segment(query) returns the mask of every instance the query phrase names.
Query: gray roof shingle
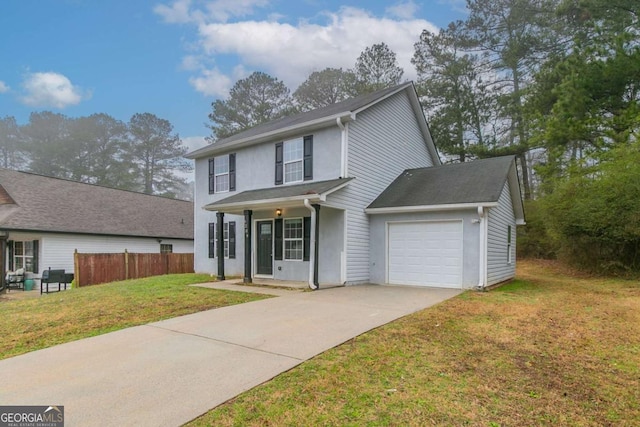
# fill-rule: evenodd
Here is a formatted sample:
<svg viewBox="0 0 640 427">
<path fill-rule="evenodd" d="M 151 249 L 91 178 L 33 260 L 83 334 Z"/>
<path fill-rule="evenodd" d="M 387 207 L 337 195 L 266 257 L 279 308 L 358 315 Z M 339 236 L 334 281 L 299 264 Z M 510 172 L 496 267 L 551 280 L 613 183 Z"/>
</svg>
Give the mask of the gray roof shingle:
<svg viewBox="0 0 640 427">
<path fill-rule="evenodd" d="M 421 206 L 470 203 L 497 202 L 508 176 L 511 167 L 515 167 L 514 156 L 505 156 L 468 162 L 442 165 L 433 167 L 406 170 L 379 195 L 367 208 L 375 208 Z"/>
<path fill-rule="evenodd" d="M 349 182 L 352 178 L 340 178 L 338 179 L 323 181 L 294 185 L 281 186 L 245 191 L 210 204 L 206 205 L 205 209 L 213 210 L 217 207 L 245 203 L 249 203 L 264 200 L 269 200 L 289 198 L 300 196 L 313 195 L 319 195 L 332 190 Z"/>
<path fill-rule="evenodd" d="M 358 110 L 366 106 L 395 92 L 412 85 L 410 82 L 399 85 L 356 97 L 334 104 L 306 112 L 296 114 L 271 121 L 253 127 L 223 139 L 219 140 L 214 143 L 194 151 L 187 154 L 186 157 L 194 159 L 208 154 L 214 151 L 231 145 L 235 142 L 266 134 L 291 127 L 342 114 L 347 114 Z"/>
<path fill-rule="evenodd" d="M 193 239 L 193 203 L 93 185 L 0 168 L 0 186 L 8 197 L 0 197 L 0 229 L 129 236 L 186 239 Z"/>
</svg>

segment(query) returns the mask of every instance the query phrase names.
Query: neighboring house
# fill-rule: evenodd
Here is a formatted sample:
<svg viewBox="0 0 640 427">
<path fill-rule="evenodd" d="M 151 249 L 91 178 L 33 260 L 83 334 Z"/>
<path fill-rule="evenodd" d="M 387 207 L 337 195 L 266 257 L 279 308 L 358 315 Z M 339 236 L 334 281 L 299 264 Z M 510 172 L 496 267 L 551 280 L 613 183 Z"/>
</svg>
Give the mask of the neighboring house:
<svg viewBox="0 0 640 427">
<path fill-rule="evenodd" d="M 109 188 L 0 168 L 0 255 L 4 271 L 25 268 L 28 273 L 27 277 L 37 277 L 46 269 L 65 269 L 68 273 L 74 270 L 74 250 L 84 253 L 115 253 L 124 251 L 150 253 L 168 252 L 193 253 L 193 203 Z"/>
<path fill-rule="evenodd" d="M 195 160 L 195 270 L 219 275 L 240 275 L 248 282 L 261 277 L 283 280 L 309 281 L 309 285 L 371 283 L 465 288 L 490 285 L 512 278 L 515 273 L 515 226 L 525 222 L 515 163 L 513 156 L 451 165 L 441 165 L 413 84 L 407 83 L 319 109 L 260 125 L 190 153 L 187 157 Z"/>
</svg>

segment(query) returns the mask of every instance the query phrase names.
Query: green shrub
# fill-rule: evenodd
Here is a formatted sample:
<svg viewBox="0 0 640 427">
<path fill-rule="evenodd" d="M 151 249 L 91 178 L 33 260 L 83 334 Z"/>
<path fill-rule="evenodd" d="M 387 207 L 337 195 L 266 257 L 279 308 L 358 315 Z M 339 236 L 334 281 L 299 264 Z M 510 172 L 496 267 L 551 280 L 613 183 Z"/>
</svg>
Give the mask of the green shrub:
<svg viewBox="0 0 640 427">
<path fill-rule="evenodd" d="M 532 258 L 555 259 L 558 250 L 557 243 L 549 234 L 547 223 L 544 213 L 540 207 L 540 202 L 536 200 L 525 200 L 526 226 L 517 228 L 517 254 L 519 258 Z"/>
<path fill-rule="evenodd" d="M 603 155 L 599 163 L 588 166 L 574 167 L 565 179 L 557 181 L 553 193 L 544 197 L 540 202 L 550 235 L 557 245 L 559 257 L 581 268 L 602 273 L 615 274 L 640 273 L 640 143 L 637 142 L 610 150 Z"/>
</svg>

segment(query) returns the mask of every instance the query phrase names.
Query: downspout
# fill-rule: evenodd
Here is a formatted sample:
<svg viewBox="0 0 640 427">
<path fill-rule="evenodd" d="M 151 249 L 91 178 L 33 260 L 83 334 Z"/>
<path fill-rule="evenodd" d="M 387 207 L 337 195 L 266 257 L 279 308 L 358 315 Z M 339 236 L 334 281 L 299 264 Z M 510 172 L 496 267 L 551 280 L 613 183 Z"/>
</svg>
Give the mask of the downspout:
<svg viewBox="0 0 640 427">
<path fill-rule="evenodd" d="M 478 206 L 477 210 L 479 218 L 479 228 L 480 226 L 479 235 L 479 279 L 477 287 L 478 290 L 483 291 L 485 290 L 486 283 L 485 279 L 486 273 L 486 247 L 485 243 L 486 239 L 486 229 L 485 225 L 487 220 L 485 211 L 483 206 Z"/>
<path fill-rule="evenodd" d="M 304 206 L 309 210 L 311 214 L 310 237 L 310 248 L 309 267 L 309 271 L 308 284 L 310 289 L 315 290 L 318 288 L 314 282 L 314 269 L 316 261 L 315 244 L 316 238 L 315 234 L 316 222 L 316 211 L 314 207 L 310 204 L 309 200 L 305 198 L 304 201 Z"/>
<path fill-rule="evenodd" d="M 341 118 L 337 116 L 336 122 L 341 131 L 341 164 L 340 175 L 342 178 L 346 178 L 346 148 L 347 138 L 345 125 L 342 122 Z"/>
</svg>

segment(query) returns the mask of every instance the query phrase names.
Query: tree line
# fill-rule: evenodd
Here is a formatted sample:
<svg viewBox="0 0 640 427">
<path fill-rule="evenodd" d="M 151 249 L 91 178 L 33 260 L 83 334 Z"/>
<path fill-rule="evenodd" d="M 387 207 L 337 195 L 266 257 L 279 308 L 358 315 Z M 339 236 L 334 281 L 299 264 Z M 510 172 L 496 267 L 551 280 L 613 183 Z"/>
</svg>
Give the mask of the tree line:
<svg viewBox="0 0 640 427">
<path fill-rule="evenodd" d="M 135 191 L 175 198 L 191 199 L 191 192 L 185 179 L 175 175 L 179 171 L 189 171 L 192 167 L 189 162 L 182 158 L 187 149 L 182 143 L 169 121 L 148 113 L 135 113 L 126 124 L 102 112 L 85 117 L 71 118 L 61 114 L 46 111 L 31 113 L 28 123 L 19 126 L 11 115 L 0 119 L 0 167 L 28 171 L 39 174 L 120 189 Z"/>
<path fill-rule="evenodd" d="M 445 161 L 463 161 L 507 154 L 516 156 L 529 224 L 522 232 L 519 246 L 520 254 L 563 258 L 585 268 L 617 273 L 640 272 L 640 120 L 640 3 L 636 0 L 467 0 L 468 17 L 434 32 L 424 30 L 414 46 L 412 62 L 418 77 L 415 84 L 435 141 Z M 403 73 L 393 53 L 384 42 L 364 49 L 351 70 L 329 68 L 313 73 L 291 94 L 283 82 L 262 72 L 236 82 L 227 99 L 212 102 L 209 143 L 255 125 L 296 112 L 332 104 L 352 96 L 401 83 Z"/>
<path fill-rule="evenodd" d="M 238 80 L 230 90 L 228 98 L 224 100 L 217 100 L 212 103 L 212 111 L 209 115 L 211 135 L 206 139 L 211 143 L 257 125 L 292 114 L 311 110 L 333 104 L 356 96 L 399 84 L 405 71 L 398 65 L 396 54 L 383 42 L 366 48 L 357 59 L 353 69 L 329 68 L 312 72 L 308 77 L 292 94 L 284 82 L 263 72 L 255 72 L 243 79 Z"/>
</svg>

